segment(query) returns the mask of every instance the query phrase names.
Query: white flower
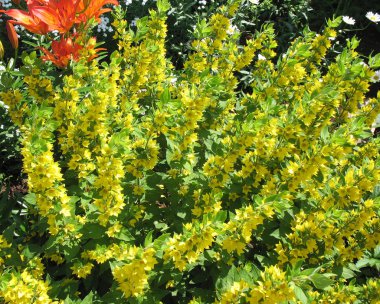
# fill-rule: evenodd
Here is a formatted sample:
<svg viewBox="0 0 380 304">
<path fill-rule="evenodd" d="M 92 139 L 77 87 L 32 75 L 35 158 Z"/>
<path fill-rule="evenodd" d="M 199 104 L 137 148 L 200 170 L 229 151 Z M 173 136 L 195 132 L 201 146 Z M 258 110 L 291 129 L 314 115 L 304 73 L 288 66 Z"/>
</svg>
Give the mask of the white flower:
<svg viewBox="0 0 380 304">
<path fill-rule="evenodd" d="M 259 0 L 249 0 L 249 2 L 255 5 L 258 5 L 259 4 Z"/>
<path fill-rule="evenodd" d="M 170 83 L 173 85 L 177 82 L 178 78 L 173 76 L 170 80 Z"/>
<path fill-rule="evenodd" d="M 266 57 L 261 54 L 258 54 L 258 60 L 266 60 Z"/>
<path fill-rule="evenodd" d="M 376 70 L 378 71 L 375 71 L 375 75 L 373 77 L 372 75 L 371 81 L 375 83 L 380 82 L 380 70 Z"/>
<path fill-rule="evenodd" d="M 370 11 L 371 12 L 367 12 L 366 17 L 367 18 L 371 21 L 377 23 L 380 21 L 380 14 L 376 13 L 374 13 Z"/>
<path fill-rule="evenodd" d="M 131 26 L 133 26 L 133 27 L 137 25 L 137 21 L 140 19 L 137 17 L 135 17 L 131 22 Z"/>
<path fill-rule="evenodd" d="M 5 108 L 3 109 L 7 109 L 10 107 L 4 103 L 4 102 L 0 100 L 0 107 Z"/>
<path fill-rule="evenodd" d="M 6 8 L 11 8 L 12 4 L 12 1 L 10 0 L 0 0 L 0 3 L 2 7 L 8 9 Z"/>
<path fill-rule="evenodd" d="M 231 25 L 230 23 L 230 25 L 226 32 L 227 34 L 232 35 L 236 32 L 238 31 L 238 29 L 235 25 Z"/>
<path fill-rule="evenodd" d="M 345 24 L 354 25 L 355 23 L 355 19 L 351 17 L 347 16 L 343 16 L 343 22 L 347 23 Z"/>
</svg>

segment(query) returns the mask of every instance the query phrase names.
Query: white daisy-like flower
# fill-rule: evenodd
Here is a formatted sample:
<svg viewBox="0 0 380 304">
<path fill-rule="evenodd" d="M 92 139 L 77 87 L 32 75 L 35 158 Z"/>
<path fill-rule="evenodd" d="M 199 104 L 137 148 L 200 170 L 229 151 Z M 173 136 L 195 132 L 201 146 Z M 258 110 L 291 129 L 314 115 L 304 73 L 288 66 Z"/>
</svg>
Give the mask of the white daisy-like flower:
<svg viewBox="0 0 380 304">
<path fill-rule="evenodd" d="M 348 16 L 344 16 L 342 17 L 343 21 L 344 22 L 349 25 L 354 25 L 355 23 L 355 19 L 351 17 Z"/>
<path fill-rule="evenodd" d="M 375 75 L 373 77 L 372 75 L 371 81 L 375 83 L 380 82 L 380 70 L 376 70 L 378 71 L 375 71 Z"/>
<path fill-rule="evenodd" d="M 249 2 L 255 5 L 258 5 L 259 4 L 259 0 L 249 0 Z"/>
<path fill-rule="evenodd" d="M 367 12 L 366 17 L 367 18 L 371 21 L 376 23 L 380 22 L 380 14 L 376 13 L 374 13 L 370 11 L 371 12 Z"/>
</svg>

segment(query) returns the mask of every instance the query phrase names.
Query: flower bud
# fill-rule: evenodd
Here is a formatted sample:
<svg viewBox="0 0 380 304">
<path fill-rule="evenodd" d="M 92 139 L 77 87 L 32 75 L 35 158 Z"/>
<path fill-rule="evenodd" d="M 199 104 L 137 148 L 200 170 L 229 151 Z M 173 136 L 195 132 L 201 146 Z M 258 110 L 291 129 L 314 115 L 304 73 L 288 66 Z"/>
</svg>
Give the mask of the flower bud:
<svg viewBox="0 0 380 304">
<path fill-rule="evenodd" d="M 2 60 L 4 56 L 4 50 L 2 42 L 0 40 L 0 60 Z"/>
<path fill-rule="evenodd" d="M 8 32 L 8 37 L 10 41 L 13 48 L 17 49 L 18 47 L 18 36 L 16 32 L 13 24 L 8 21 L 6 24 L 7 34 Z"/>
</svg>

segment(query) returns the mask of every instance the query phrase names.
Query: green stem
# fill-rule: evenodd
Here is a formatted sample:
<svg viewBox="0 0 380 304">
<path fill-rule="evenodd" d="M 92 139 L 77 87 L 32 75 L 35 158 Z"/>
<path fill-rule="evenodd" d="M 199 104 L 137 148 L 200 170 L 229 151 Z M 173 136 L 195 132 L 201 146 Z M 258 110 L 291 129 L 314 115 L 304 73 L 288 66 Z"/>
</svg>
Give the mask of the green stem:
<svg viewBox="0 0 380 304">
<path fill-rule="evenodd" d="M 14 59 L 13 70 L 15 69 L 17 60 L 18 58 L 18 48 L 16 48 L 15 51 Z"/>
</svg>

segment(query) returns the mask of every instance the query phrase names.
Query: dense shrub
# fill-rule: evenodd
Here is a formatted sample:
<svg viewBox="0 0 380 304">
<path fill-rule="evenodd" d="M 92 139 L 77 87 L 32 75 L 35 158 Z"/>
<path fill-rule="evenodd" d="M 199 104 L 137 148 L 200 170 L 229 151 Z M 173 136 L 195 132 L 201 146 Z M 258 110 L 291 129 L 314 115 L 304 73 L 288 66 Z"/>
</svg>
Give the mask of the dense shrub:
<svg viewBox="0 0 380 304">
<path fill-rule="evenodd" d="M 50 62 L 43 62 L 35 52 L 23 53 L 19 72 L 4 71 L 5 78 L 13 80 L 3 84 L 0 97 L 8 107 L 10 116 L 21 132 L 23 169 L 27 175 L 29 192 L 25 197 L 16 221 L 3 226 L 0 238 L 0 298 L 7 303 L 226 303 L 373 303 L 379 299 L 380 236 L 379 207 L 379 138 L 372 138 L 371 125 L 380 111 L 380 98 L 367 98 L 366 94 L 380 65 L 380 54 L 364 60 L 355 50 L 359 42 L 352 38 L 332 61 L 324 61 L 328 49 L 332 47 L 341 18 L 330 20 L 320 34 L 306 29 L 284 53 L 276 54 L 277 44 L 273 24 L 266 24 L 241 45 L 241 33 L 229 29 L 241 1 L 231 1 L 206 20 L 200 21 L 195 28 L 192 50 L 182 69 L 176 69 L 167 56 L 165 46 L 167 1 L 157 1 L 158 10 L 138 22 L 136 31 L 129 30 L 121 7 L 115 8 L 114 28 L 119 49 L 112 53 L 108 63 L 88 59 L 94 55 L 94 48 L 83 48 L 65 69 L 55 69 Z M 250 65 L 252 82 L 245 92 L 239 91 L 239 72 Z M 90 39 L 84 44 L 94 47 L 94 41 Z"/>
</svg>

